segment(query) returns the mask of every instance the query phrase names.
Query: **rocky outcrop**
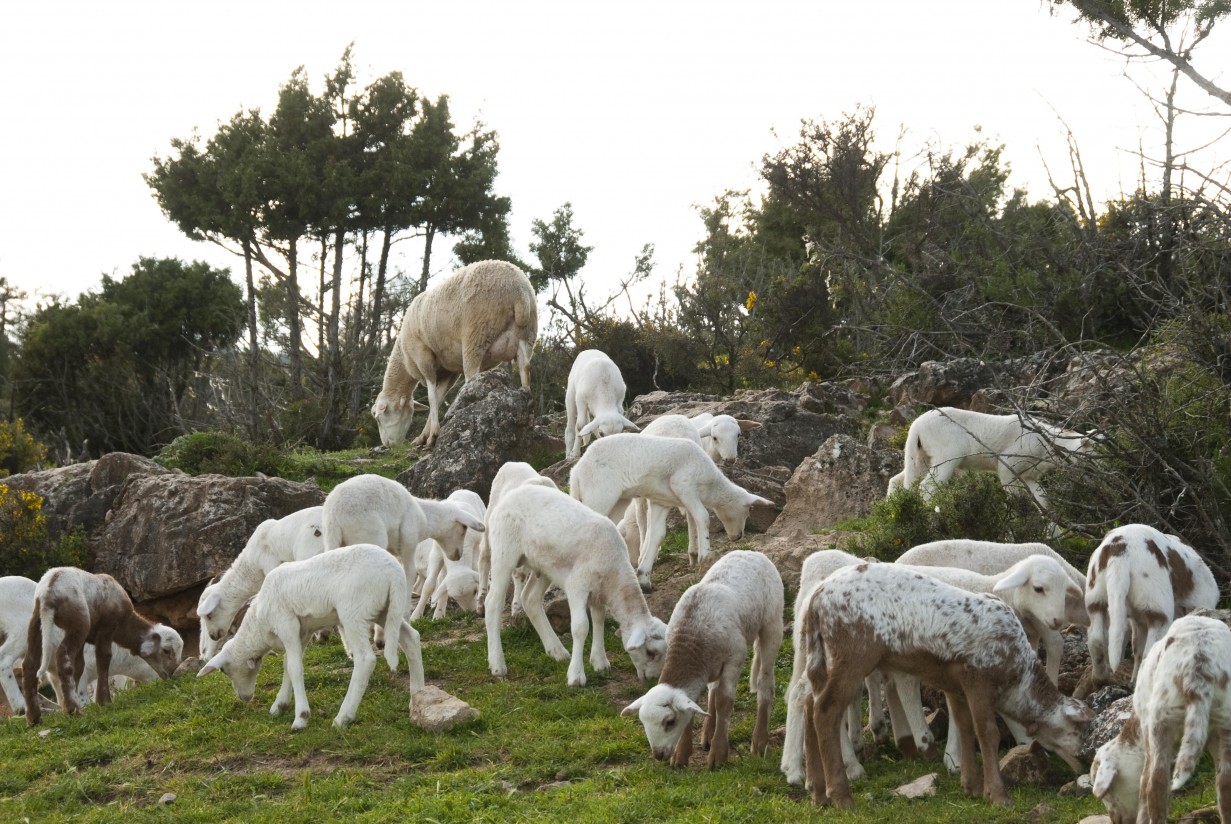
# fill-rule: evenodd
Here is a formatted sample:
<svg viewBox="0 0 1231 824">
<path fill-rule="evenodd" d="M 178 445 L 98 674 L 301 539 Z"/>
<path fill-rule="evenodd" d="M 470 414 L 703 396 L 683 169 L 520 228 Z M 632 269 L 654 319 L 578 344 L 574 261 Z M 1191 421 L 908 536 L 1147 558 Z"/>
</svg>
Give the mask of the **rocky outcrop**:
<svg viewBox="0 0 1231 824">
<path fill-rule="evenodd" d="M 868 516 L 874 503 L 884 498 L 889 479 L 902 469 L 902 452 L 877 445 L 870 448 L 848 435 L 836 435 L 823 442 L 813 455 L 800 463 L 785 486 L 786 505 L 770 530 L 771 535 L 805 535 L 848 519 Z"/>
</svg>

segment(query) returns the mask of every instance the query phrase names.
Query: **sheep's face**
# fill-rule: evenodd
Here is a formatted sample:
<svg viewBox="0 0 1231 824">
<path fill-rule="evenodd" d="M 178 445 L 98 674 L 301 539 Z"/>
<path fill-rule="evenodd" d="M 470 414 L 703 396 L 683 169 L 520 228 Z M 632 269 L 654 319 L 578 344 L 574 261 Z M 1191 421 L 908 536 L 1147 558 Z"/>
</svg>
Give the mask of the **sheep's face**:
<svg viewBox="0 0 1231 824">
<path fill-rule="evenodd" d="M 1083 701 L 1060 695 L 1060 715 L 1051 721 L 1027 727 L 1027 733 L 1038 740 L 1044 747 L 1058 755 L 1079 775 L 1086 769 L 1076 757 L 1084 742 L 1088 723 L 1095 715 Z M 1050 684 L 1041 663 L 1036 660 L 1035 678 Z"/>
<path fill-rule="evenodd" d="M 158 623 L 149 631 L 141 646 L 140 655 L 163 679 L 169 678 L 178 666 L 182 657 L 183 641 L 177 630 Z"/>
<path fill-rule="evenodd" d="M 646 680 L 657 678 L 662 671 L 665 660 L 667 645 L 667 625 L 658 618 L 651 616 L 648 627 L 637 626 L 629 632 L 628 637 L 624 639 L 624 646 L 634 664 L 639 679 Z"/>
<path fill-rule="evenodd" d="M 403 442 L 413 421 L 414 405 L 407 399 L 394 401 L 387 398 L 382 391 L 371 409 L 372 414 L 377 421 L 380 438 L 383 446 L 391 448 Z"/>
<path fill-rule="evenodd" d="M 621 714 L 625 716 L 637 714 L 644 727 L 653 755 L 658 760 L 666 760 L 671 756 L 682 735 L 689 733 L 694 715 L 709 716 L 706 712 L 682 691 L 667 684 L 658 684 L 623 710 Z"/>
<path fill-rule="evenodd" d="M 246 702 L 253 700 L 257 678 L 263 656 L 238 660 L 233 660 L 230 654 L 230 641 L 197 673 L 199 678 L 215 671 L 221 671 L 229 677 L 239 699 Z"/>
<path fill-rule="evenodd" d="M 1075 585 L 1061 566 L 1042 556 L 1033 556 L 1019 562 L 1009 569 L 992 590 L 1014 608 L 1019 614 L 1031 616 L 1048 629 L 1059 631 L 1065 622 L 1071 590 L 1076 590 Z"/>
<path fill-rule="evenodd" d="M 578 438 L 583 439 L 590 437 L 599 438 L 626 432 L 640 432 L 639 427 L 621 414 L 606 414 L 595 418 L 578 431 Z"/>
<path fill-rule="evenodd" d="M 725 416 L 715 419 L 711 427 L 707 449 L 715 463 L 730 465 L 734 464 L 738 455 L 738 437 L 740 433 L 739 424 L 732 418 Z"/>
<path fill-rule="evenodd" d="M 480 579 L 478 573 L 473 570 L 466 569 L 457 571 L 446 576 L 446 587 L 449 597 L 456 601 L 463 610 L 475 613 L 479 612 L 479 597 Z"/>
<path fill-rule="evenodd" d="M 1103 801 L 1113 824 L 1133 824 L 1137 819 L 1140 777 L 1144 766 L 1144 754 L 1140 746 L 1126 741 L 1120 736 L 1102 745 L 1097 752 L 1091 765 L 1089 774 L 1094 795 Z"/>
<path fill-rule="evenodd" d="M 731 540 L 737 540 L 743 536 L 747 518 L 753 506 L 774 506 L 773 502 L 767 499 L 746 492 L 742 500 L 725 506 L 716 507 L 714 510 L 722 523 L 727 536 Z"/>
</svg>

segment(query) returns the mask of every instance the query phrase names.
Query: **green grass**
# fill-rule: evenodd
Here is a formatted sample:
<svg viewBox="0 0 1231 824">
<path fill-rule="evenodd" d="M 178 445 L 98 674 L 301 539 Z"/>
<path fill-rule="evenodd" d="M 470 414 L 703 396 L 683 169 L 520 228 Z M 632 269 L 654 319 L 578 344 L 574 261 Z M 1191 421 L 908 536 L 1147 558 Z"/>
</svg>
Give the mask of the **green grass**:
<svg viewBox="0 0 1231 824">
<path fill-rule="evenodd" d="M 15 718 L 0 724 L 0 821 L 66 821 L 487 821 L 556 820 L 629 822 L 656 821 L 996 822 L 1072 822 L 1103 809 L 1095 798 L 1057 798 L 1053 790 L 1015 788 L 1008 810 L 964 797 L 956 779 L 942 774 L 936 798 L 914 801 L 893 798 L 890 791 L 935 767 L 901 760 L 887 747 L 867 762 L 870 778 L 853 784 L 858 807 L 850 813 L 812 807 L 802 790 L 788 786 L 778 771 L 782 735 L 775 735 L 764 758 L 748 754 L 755 706 L 743 680 L 732 724 L 733 759 L 722 770 L 674 769 L 652 760 L 640 724 L 618 711 L 645 690 L 610 627 L 606 635 L 613 671 L 599 676 L 589 671 L 585 688 L 565 687 L 566 664 L 550 660 L 527 625 L 507 625 L 503 635 L 511 677 L 497 680 L 488 674 L 482 622 L 475 616 L 451 615 L 444 622 L 421 622 L 426 678 L 481 710 L 478 720 L 437 736 L 412 727 L 407 717 L 407 678 L 379 663 L 354 725 L 340 732 L 330 724 L 350 677 L 350 664 L 336 641 L 309 649 L 306 685 L 314 713 L 308 730 L 292 734 L 290 713 L 275 718 L 267 712 L 280 679 L 281 659 L 266 658 L 255 702 L 239 702 L 225 676 L 187 677 L 123 691 L 109 708 L 90 707 L 78 718 L 49 714 L 38 730 Z M 1175 813 L 1213 803 L 1212 770 L 1207 763 L 1189 791 L 1172 801 Z M 785 724 L 782 696 L 792 662 L 789 638 L 777 661 L 777 696 L 771 728 Z M 168 791 L 178 797 L 169 807 L 158 803 Z"/>
</svg>

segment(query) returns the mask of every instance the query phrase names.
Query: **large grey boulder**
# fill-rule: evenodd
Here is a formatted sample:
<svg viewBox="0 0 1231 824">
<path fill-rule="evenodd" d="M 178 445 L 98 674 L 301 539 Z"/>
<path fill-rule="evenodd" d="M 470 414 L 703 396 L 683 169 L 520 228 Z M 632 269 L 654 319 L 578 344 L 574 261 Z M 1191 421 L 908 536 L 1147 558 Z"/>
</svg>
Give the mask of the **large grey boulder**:
<svg viewBox="0 0 1231 824">
<path fill-rule="evenodd" d="M 868 516 L 875 501 L 884 499 L 889 479 L 901 470 L 903 462 L 901 451 L 877 445 L 870 447 L 857 441 L 849 435 L 842 434 L 826 439 L 813 455 L 801 462 L 785 485 L 786 505 L 769 531 L 771 535 L 806 535 L 848 519 Z"/>
</svg>

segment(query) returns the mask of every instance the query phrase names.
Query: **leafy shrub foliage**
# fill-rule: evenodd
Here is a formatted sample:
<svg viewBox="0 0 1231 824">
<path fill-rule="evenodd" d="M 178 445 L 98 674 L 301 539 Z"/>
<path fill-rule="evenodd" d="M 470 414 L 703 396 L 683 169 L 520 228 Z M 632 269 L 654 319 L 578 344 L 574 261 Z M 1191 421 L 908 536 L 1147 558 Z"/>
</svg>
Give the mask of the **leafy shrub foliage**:
<svg viewBox="0 0 1231 824">
<path fill-rule="evenodd" d="M 85 561 L 84 536 L 80 531 L 66 535 L 57 545 L 49 541 L 46 517 L 42 510 L 44 500 L 36 493 L 11 488 L 6 484 L 0 484 L 0 574 L 25 576 L 37 580 L 48 569 L 55 566 L 79 565 Z"/>
<path fill-rule="evenodd" d="M 47 460 L 46 447 L 26 430 L 22 418 L 11 421 L 0 421 L 0 472 L 4 476 L 25 472 L 35 468 Z"/>
<path fill-rule="evenodd" d="M 214 473 L 237 477 L 251 476 L 258 472 L 269 475 L 280 475 L 281 455 L 277 449 L 269 445 L 251 443 L 231 434 L 215 431 L 205 431 L 192 433 L 178 437 L 155 457 L 155 461 L 170 469 L 179 469 L 192 475 Z"/>
</svg>

